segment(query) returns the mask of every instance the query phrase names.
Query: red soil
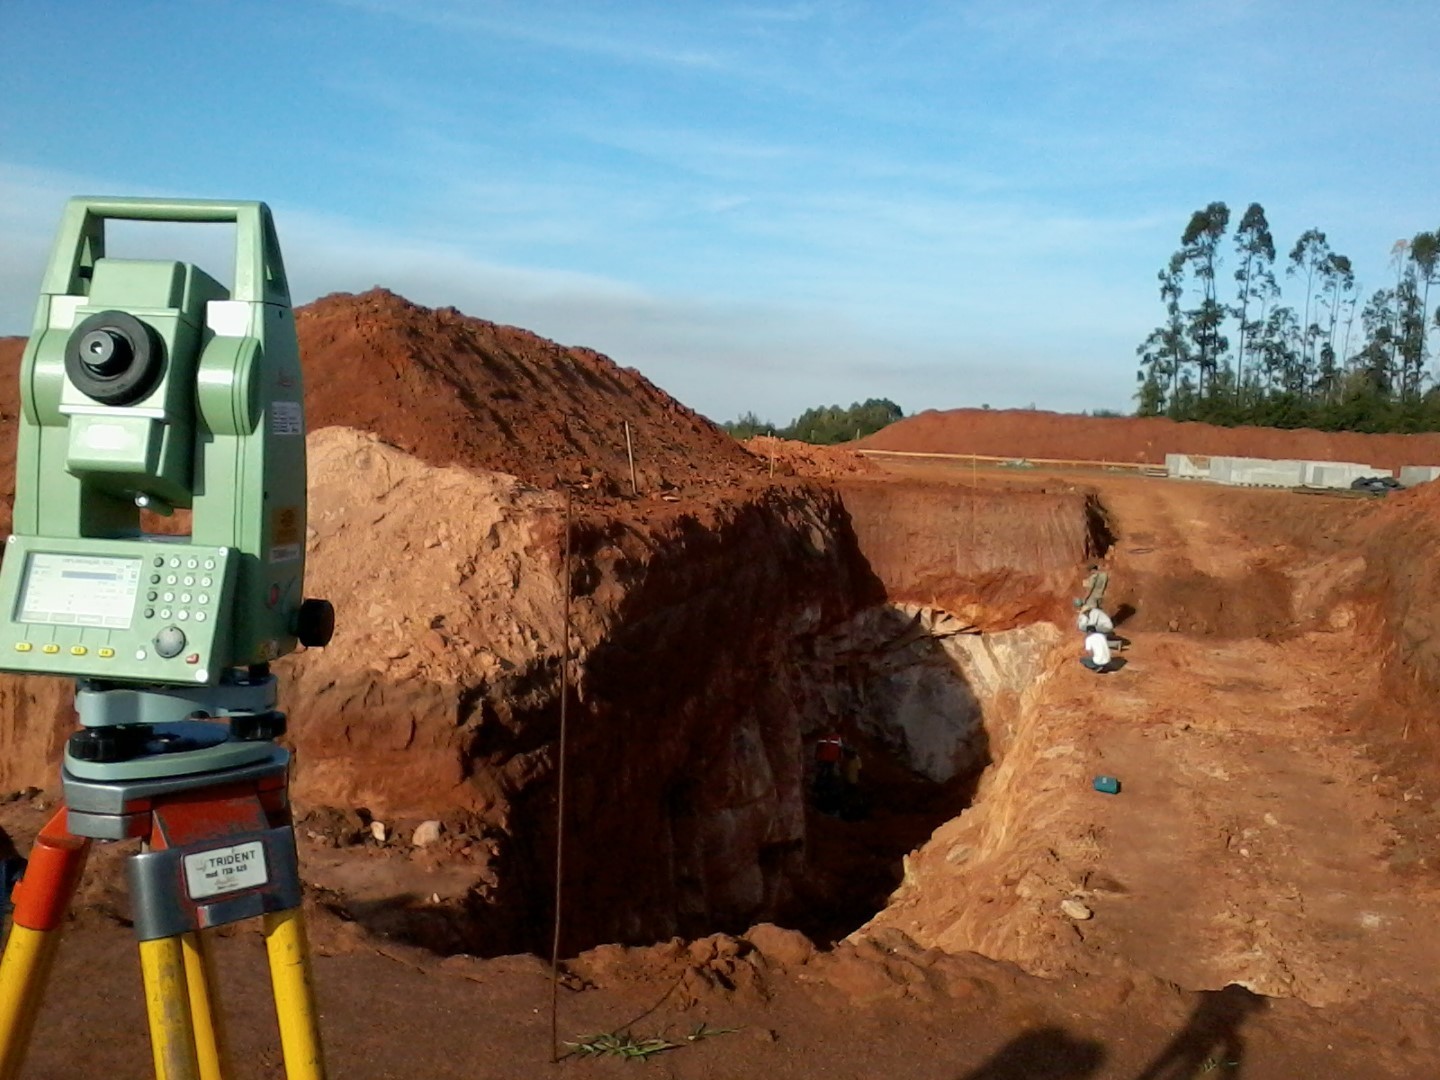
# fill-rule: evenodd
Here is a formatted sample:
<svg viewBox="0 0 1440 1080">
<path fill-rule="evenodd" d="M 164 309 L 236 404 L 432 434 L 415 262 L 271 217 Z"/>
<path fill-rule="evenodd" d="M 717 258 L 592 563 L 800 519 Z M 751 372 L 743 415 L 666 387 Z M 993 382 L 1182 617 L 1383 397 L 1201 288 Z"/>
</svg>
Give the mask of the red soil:
<svg viewBox="0 0 1440 1080">
<path fill-rule="evenodd" d="M 1166 453 L 1348 461 L 1394 470 L 1401 466 L 1440 463 L 1440 434 L 1388 435 L 1247 427 L 1228 428 L 1193 422 L 1176 422 L 1165 418 L 1091 417 L 1032 410 L 955 410 L 925 412 L 898 422 L 854 445 L 863 449 L 1068 460 L 1163 463 Z"/>
<path fill-rule="evenodd" d="M 817 445 L 760 434 L 745 441 L 744 447 L 759 459 L 775 475 L 795 475 L 828 479 L 848 476 L 871 475 L 878 473 L 880 468 L 849 447 Z"/>
<path fill-rule="evenodd" d="M 461 314 L 453 308 L 427 309 L 381 288 L 359 295 L 333 294 L 295 311 L 306 384 L 307 419 L 310 430 L 339 425 L 363 429 L 433 465 L 455 464 L 511 474 L 545 488 L 560 480 L 588 485 L 599 493 L 622 494 L 631 490 L 624 424 L 629 423 L 640 494 L 698 485 L 731 484 L 762 472 L 758 461 L 718 427 L 666 394 L 636 371 L 589 349 L 563 347 L 529 332 Z M 16 370 L 26 339 L 0 339 L 0 430 L 13 423 L 18 409 Z M 7 488 L 13 475 L 14 437 L 0 435 L 0 477 Z"/>
<path fill-rule="evenodd" d="M 455 464 L 512 474 L 545 487 L 557 480 L 586 481 L 610 493 L 628 492 L 630 484 L 624 424 L 629 423 L 640 493 L 714 482 L 731 483 L 760 471 L 754 459 L 718 427 L 676 401 L 639 374 L 590 349 L 564 347 L 520 329 L 466 316 L 452 308 L 426 309 L 380 288 L 358 296 L 337 293 L 297 310 L 297 325 L 307 385 L 307 411 L 310 430 L 338 424 L 372 431 L 390 443 L 436 465 Z"/>
</svg>

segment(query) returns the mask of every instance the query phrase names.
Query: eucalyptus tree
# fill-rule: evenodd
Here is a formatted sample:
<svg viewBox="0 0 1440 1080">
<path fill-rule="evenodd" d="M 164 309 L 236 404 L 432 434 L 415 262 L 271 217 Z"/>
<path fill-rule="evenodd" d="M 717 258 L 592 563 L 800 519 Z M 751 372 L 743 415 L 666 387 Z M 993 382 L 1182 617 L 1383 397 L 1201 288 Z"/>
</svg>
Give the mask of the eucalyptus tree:
<svg viewBox="0 0 1440 1080">
<path fill-rule="evenodd" d="M 1258 203 L 1250 203 L 1233 236 L 1240 264 L 1233 273 L 1238 286 L 1235 314 L 1240 323 L 1236 367 L 1236 383 L 1237 401 L 1243 389 L 1245 360 L 1248 343 L 1264 325 L 1268 303 L 1278 293 L 1273 271 L 1276 254 L 1273 239 L 1263 207 Z M 1257 302 L 1260 306 L 1258 316 L 1252 321 L 1250 317 L 1251 304 Z"/>
<path fill-rule="evenodd" d="M 1303 359 L 1300 352 L 1301 338 L 1299 327 L 1294 309 L 1287 305 L 1271 309 L 1257 339 L 1256 344 L 1268 392 L 1300 393 L 1305 381 Z"/>
<path fill-rule="evenodd" d="M 1381 288 L 1372 294 L 1360 314 L 1365 341 L 1357 357 L 1357 362 L 1367 382 L 1377 393 L 1390 394 L 1395 386 L 1395 371 L 1392 361 L 1394 339 L 1392 301 L 1392 291 Z"/>
<path fill-rule="evenodd" d="M 1313 367 L 1314 359 L 1314 346 L 1320 335 L 1320 328 L 1312 319 L 1312 306 L 1314 302 L 1316 278 L 1322 273 L 1327 264 L 1331 254 L 1325 233 L 1313 228 L 1303 232 L 1288 255 L 1287 276 L 1303 276 L 1305 283 L 1304 313 L 1300 324 L 1303 337 L 1303 354 L 1307 368 Z"/>
<path fill-rule="evenodd" d="M 1395 287 L 1390 292 L 1391 301 L 1389 334 L 1392 383 L 1397 384 L 1402 397 L 1405 390 L 1401 345 L 1404 335 L 1402 327 L 1402 310 L 1406 299 L 1403 287 L 1406 273 L 1410 266 L 1409 251 L 1410 241 L 1401 238 L 1392 245 L 1390 257 L 1391 266 L 1395 273 Z"/>
<path fill-rule="evenodd" d="M 1227 309 L 1217 301 L 1215 276 L 1220 264 L 1219 247 L 1229 223 L 1230 212 L 1225 202 L 1215 201 L 1194 212 L 1182 236 L 1180 254 L 1191 267 L 1200 291 L 1200 303 L 1189 312 L 1189 333 L 1197 348 L 1198 394 L 1204 397 L 1206 375 L 1216 372 L 1221 357 L 1228 347 L 1228 340 L 1220 333 Z"/>
<path fill-rule="evenodd" d="M 1319 268 L 1319 302 L 1327 312 L 1327 325 L 1321 333 L 1322 340 L 1316 370 L 1322 395 L 1328 403 L 1339 386 L 1338 375 L 1341 365 L 1335 346 L 1344 306 L 1353 292 L 1355 281 L 1351 260 L 1347 256 L 1331 252 Z"/>
<path fill-rule="evenodd" d="M 1410 266 L 1400 280 L 1395 292 L 1396 334 L 1395 348 L 1399 361 L 1400 397 L 1407 400 L 1418 397 L 1424 380 L 1425 372 L 1424 342 L 1425 320 L 1420 288 L 1414 268 Z"/>
<path fill-rule="evenodd" d="M 1423 357 L 1426 352 L 1426 340 L 1428 332 L 1428 323 L 1432 317 L 1429 307 L 1429 290 L 1431 285 L 1440 282 L 1440 230 L 1418 233 L 1410 243 L 1410 257 L 1418 273 L 1421 293 L 1420 302 L 1420 350 Z M 1440 327 L 1440 307 L 1436 309 L 1433 318 Z"/>
<path fill-rule="evenodd" d="M 1185 256 L 1177 251 L 1157 276 L 1160 286 L 1160 294 L 1166 308 L 1166 321 L 1152 331 L 1137 349 L 1141 365 L 1139 378 L 1142 384 L 1139 395 L 1142 408 L 1147 407 L 1157 413 L 1167 404 L 1172 412 L 1178 407 L 1180 382 L 1184 369 L 1192 360 L 1181 303 L 1184 293 Z M 1169 390 L 1163 389 L 1168 381 Z"/>
</svg>

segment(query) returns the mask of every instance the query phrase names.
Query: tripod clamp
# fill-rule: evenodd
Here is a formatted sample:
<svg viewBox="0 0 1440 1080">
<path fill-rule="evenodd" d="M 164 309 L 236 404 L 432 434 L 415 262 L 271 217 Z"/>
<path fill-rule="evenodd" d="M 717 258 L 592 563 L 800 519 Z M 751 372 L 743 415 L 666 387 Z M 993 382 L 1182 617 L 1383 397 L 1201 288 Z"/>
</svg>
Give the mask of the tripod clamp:
<svg viewBox="0 0 1440 1080">
<path fill-rule="evenodd" d="M 290 754 L 273 744 L 266 760 L 218 772 L 143 780 L 91 781 L 62 772 L 69 831 L 76 836 L 103 840 L 144 839 L 146 848 L 125 863 L 138 940 L 168 937 L 299 907 L 302 891 L 286 786 Z"/>
</svg>

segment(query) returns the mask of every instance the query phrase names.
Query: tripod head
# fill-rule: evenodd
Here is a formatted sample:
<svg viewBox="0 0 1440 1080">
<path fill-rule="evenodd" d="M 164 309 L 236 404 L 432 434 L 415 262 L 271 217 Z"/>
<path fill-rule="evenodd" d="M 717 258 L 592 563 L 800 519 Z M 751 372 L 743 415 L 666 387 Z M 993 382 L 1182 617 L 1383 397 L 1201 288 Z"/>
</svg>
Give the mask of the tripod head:
<svg viewBox="0 0 1440 1080">
<path fill-rule="evenodd" d="M 0 669 L 79 679 L 82 724 L 126 726 L 230 711 L 205 688 L 252 687 L 269 676 L 264 665 L 302 645 L 324 645 L 334 626 L 329 603 L 303 599 L 306 528 L 305 424 L 298 347 L 284 269 L 269 208 L 261 202 L 77 198 L 67 205 L 39 296 L 33 330 L 21 362 L 21 404 L 13 530 L 0 568 Z M 105 224 L 114 220 L 235 224 L 233 293 L 195 265 L 174 261 L 107 258 Z M 178 509 L 192 511 L 189 536 L 146 535 L 141 528 L 141 510 L 169 515 Z M 250 690 L 243 709 L 252 712 L 256 695 Z"/>
</svg>

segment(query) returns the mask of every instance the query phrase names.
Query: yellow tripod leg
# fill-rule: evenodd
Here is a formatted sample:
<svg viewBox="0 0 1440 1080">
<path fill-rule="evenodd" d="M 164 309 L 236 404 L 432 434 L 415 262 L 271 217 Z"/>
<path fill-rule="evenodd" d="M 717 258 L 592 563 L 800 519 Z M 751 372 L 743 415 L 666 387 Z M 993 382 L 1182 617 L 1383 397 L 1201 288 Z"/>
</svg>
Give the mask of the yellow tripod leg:
<svg viewBox="0 0 1440 1080">
<path fill-rule="evenodd" d="M 325 1080 L 325 1070 L 303 913 L 299 907 L 264 915 L 264 927 L 276 1009 L 287 1080 Z"/>
<path fill-rule="evenodd" d="M 19 925 L 12 925 L 0 966 L 0 1080 L 14 1080 L 20 1071 L 43 997 L 43 992 L 59 943 L 59 930 L 35 930 Z"/>
<path fill-rule="evenodd" d="M 0 1080 L 14 1080 L 21 1069 L 59 943 L 62 923 L 84 868 L 90 841 L 68 833 L 66 812 L 63 805 L 38 834 L 24 877 L 13 892 L 14 909 L 11 929 L 0 965 Z"/>
<path fill-rule="evenodd" d="M 207 931 L 186 932 L 181 937 L 184 965 L 200 1080 L 223 1080 L 224 1063 L 227 1058 L 227 1047 L 222 1019 L 215 996 L 215 989 L 218 985 L 210 943 Z"/>
<path fill-rule="evenodd" d="M 157 1080 L 201 1080 L 192 1021 L 181 936 L 140 941 L 139 949 L 156 1075 Z"/>
</svg>

